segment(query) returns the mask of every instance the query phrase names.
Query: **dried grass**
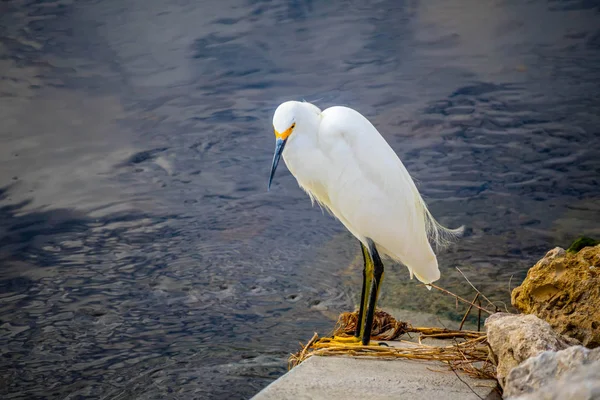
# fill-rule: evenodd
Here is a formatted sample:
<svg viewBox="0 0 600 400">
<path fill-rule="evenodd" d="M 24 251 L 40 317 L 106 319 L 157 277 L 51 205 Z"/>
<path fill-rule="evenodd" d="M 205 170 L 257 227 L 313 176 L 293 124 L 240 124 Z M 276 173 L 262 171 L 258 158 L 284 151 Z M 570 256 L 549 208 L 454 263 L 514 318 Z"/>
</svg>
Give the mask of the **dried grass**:
<svg viewBox="0 0 600 400">
<path fill-rule="evenodd" d="M 435 361 L 439 361 L 445 364 L 453 370 L 462 371 L 473 377 L 484 379 L 495 379 L 495 364 L 488 345 L 486 335 L 482 332 L 462 330 L 459 331 L 432 327 L 415 327 L 403 321 L 398 321 L 389 314 L 381 310 L 376 311 L 373 325 L 372 340 L 393 341 L 403 334 L 418 333 L 418 343 L 402 341 L 403 347 L 392 347 L 376 345 L 362 346 L 348 346 L 343 344 L 322 342 L 316 332 L 310 340 L 298 353 L 291 355 L 289 362 L 290 369 L 312 356 L 334 356 L 375 357 L 379 359 L 405 359 Z M 351 337 L 355 331 L 358 317 L 358 312 L 341 314 L 336 325 L 334 335 L 340 337 Z M 453 344 L 440 346 L 423 344 L 423 339 L 453 339 Z"/>
<path fill-rule="evenodd" d="M 381 310 L 375 312 L 371 336 L 372 341 L 399 341 L 402 345 L 398 347 L 377 345 L 361 346 L 346 345 L 321 339 L 316 332 L 308 343 L 298 352 L 290 356 L 288 365 L 290 369 L 312 356 L 337 356 L 374 357 L 380 359 L 406 359 L 432 361 L 438 361 L 446 365 L 454 372 L 461 371 L 475 378 L 496 379 L 496 363 L 487 340 L 486 334 L 480 331 L 462 330 L 463 325 L 472 309 L 477 309 L 479 316 L 478 327 L 481 323 L 481 312 L 492 314 L 500 309 L 470 283 L 477 293 L 471 302 L 443 288 L 433 285 L 432 287 L 446 294 L 453 296 L 455 300 L 470 304 L 461 322 L 459 330 L 433 327 L 415 327 L 404 321 L 397 320 L 389 314 Z M 358 322 L 358 312 L 341 313 L 332 336 L 341 337 L 350 337 L 354 335 Z M 452 340 L 452 344 L 436 345 L 422 343 L 426 339 Z M 398 340 L 402 335 L 413 333 L 418 335 L 418 342 Z M 481 306 L 480 297 L 484 298 L 494 310 L 490 310 Z"/>
</svg>

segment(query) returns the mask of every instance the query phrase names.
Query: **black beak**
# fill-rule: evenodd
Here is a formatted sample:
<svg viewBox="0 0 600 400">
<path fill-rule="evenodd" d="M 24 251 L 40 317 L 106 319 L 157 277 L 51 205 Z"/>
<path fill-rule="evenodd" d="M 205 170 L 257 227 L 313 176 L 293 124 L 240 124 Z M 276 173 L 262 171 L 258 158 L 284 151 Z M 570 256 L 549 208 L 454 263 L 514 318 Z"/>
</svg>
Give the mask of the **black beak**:
<svg viewBox="0 0 600 400">
<path fill-rule="evenodd" d="M 284 149 L 286 142 L 286 140 L 278 139 L 276 141 L 276 146 L 269 178 L 268 185 L 268 192 L 270 189 L 271 183 L 280 159 L 282 153 Z"/>
</svg>

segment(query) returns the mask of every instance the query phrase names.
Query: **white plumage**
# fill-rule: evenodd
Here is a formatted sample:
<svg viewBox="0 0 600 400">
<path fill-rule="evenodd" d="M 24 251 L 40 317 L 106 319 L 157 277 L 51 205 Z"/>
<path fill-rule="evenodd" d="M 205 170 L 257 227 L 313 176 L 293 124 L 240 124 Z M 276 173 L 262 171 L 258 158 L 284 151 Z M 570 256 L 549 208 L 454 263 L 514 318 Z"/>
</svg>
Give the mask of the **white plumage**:
<svg viewBox="0 0 600 400">
<path fill-rule="evenodd" d="M 332 107 L 322 111 L 310 103 L 291 101 L 280 104 L 274 115 L 273 122 L 278 144 L 272 170 L 271 179 L 279 159 L 278 152 L 283 155 L 287 167 L 310 197 L 327 209 L 358 239 L 366 246 L 369 238 L 380 252 L 406 265 L 411 273 L 426 285 L 440 279 L 437 259 L 430 243 L 444 244 L 446 240 L 461 233 L 463 229 L 450 230 L 439 225 L 429 212 L 411 177 L 400 159 L 373 125 L 357 111 L 341 106 Z"/>
</svg>

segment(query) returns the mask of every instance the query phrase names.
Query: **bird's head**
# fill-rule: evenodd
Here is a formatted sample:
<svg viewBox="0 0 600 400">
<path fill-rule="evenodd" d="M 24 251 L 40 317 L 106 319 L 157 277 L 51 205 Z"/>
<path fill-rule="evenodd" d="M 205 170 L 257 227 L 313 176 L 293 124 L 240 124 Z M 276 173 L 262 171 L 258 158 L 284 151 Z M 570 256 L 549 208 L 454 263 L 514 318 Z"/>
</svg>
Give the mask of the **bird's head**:
<svg viewBox="0 0 600 400">
<path fill-rule="evenodd" d="M 282 103 L 276 110 L 273 117 L 273 126 L 276 140 L 280 140 L 284 141 L 287 140 L 294 130 L 296 126 L 296 122 L 299 113 L 298 110 L 301 103 L 294 101 L 287 101 L 289 102 Z"/>
<path fill-rule="evenodd" d="M 299 129 L 310 127 L 311 118 L 313 118 L 321 112 L 316 106 L 306 102 L 289 101 L 281 104 L 276 110 L 273 117 L 273 124 L 276 141 L 276 146 L 271 169 L 268 185 L 269 190 L 276 169 L 285 146 L 292 135 Z"/>
</svg>

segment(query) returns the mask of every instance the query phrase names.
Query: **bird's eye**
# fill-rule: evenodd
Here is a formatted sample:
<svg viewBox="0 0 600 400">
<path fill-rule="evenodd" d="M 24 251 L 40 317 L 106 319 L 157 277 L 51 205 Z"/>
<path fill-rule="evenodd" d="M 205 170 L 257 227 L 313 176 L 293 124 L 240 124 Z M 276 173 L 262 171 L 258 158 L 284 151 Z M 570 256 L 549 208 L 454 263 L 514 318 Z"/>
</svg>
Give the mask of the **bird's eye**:
<svg viewBox="0 0 600 400">
<path fill-rule="evenodd" d="M 291 125 L 291 129 L 294 129 L 296 125 L 296 123 L 294 123 Z"/>
</svg>

